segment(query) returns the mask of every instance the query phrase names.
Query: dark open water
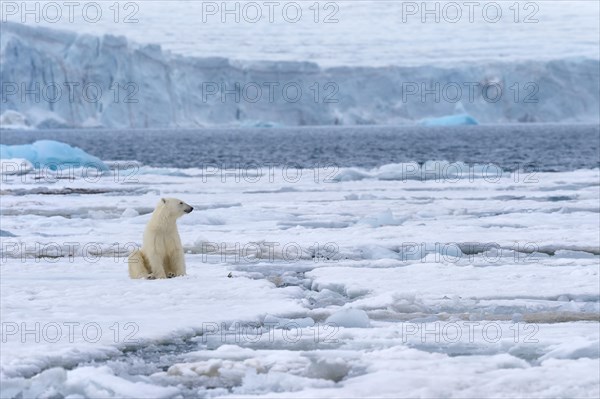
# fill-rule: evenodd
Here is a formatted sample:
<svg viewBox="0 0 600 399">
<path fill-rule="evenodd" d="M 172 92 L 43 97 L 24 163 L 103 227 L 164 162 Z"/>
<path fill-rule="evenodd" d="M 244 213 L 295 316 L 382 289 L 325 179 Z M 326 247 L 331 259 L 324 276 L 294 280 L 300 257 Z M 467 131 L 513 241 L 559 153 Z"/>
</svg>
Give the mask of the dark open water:
<svg viewBox="0 0 600 399">
<path fill-rule="evenodd" d="M 209 162 L 233 167 L 235 163 L 247 164 L 252 162 L 285 164 L 294 162 L 303 167 L 332 163 L 341 166 L 372 167 L 390 163 L 433 160 L 462 161 L 468 163 L 493 163 L 509 170 L 526 164 L 540 171 L 561 171 L 585 168 L 596 168 L 600 166 L 600 127 L 596 125 L 505 125 L 497 126 L 481 125 L 454 127 L 319 127 L 268 129 L 236 129 L 232 128 L 185 130 L 85 130 L 1 131 L 0 144 L 22 144 L 41 139 L 52 139 L 76 146 L 104 160 L 136 160 L 148 165 L 166 167 L 198 167 Z"/>
</svg>

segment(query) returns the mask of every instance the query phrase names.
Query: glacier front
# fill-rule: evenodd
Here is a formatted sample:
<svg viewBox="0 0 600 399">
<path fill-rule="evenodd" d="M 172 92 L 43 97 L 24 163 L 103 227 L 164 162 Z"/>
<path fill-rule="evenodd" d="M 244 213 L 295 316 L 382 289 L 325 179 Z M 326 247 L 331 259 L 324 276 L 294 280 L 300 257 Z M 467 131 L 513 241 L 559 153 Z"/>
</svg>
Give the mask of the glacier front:
<svg viewBox="0 0 600 399">
<path fill-rule="evenodd" d="M 161 128 L 217 126 L 293 126 L 316 125 L 391 125 L 417 123 L 429 119 L 464 115 L 483 124 L 537 122 L 546 123 L 599 122 L 599 59 L 571 58 L 542 61 L 472 63 L 458 67 L 423 66 L 419 67 L 339 67 L 323 68 L 311 62 L 237 61 L 214 57 L 187 57 L 162 50 L 159 45 L 138 45 L 121 36 L 96 36 L 5 22 L 0 25 L 2 34 L 0 39 L 1 127 L 11 127 L 11 121 L 18 121 L 20 126 L 40 128 Z"/>
</svg>

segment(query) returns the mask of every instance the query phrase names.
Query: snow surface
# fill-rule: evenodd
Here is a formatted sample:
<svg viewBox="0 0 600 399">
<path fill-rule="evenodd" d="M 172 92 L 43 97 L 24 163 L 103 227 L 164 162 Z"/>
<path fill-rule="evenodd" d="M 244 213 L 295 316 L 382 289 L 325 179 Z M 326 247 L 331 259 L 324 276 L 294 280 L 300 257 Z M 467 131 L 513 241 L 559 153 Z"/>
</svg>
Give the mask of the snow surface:
<svg viewBox="0 0 600 399">
<path fill-rule="evenodd" d="M 2 266 L 0 270 L 2 325 L 1 396 L 139 397 L 412 397 L 592 397 L 600 396 L 599 329 L 599 169 L 529 175 L 502 172 L 498 179 L 430 175 L 426 179 L 402 178 L 402 165 L 387 165 L 375 170 L 351 169 L 360 179 L 322 180 L 326 172 L 304 169 L 299 179 L 284 178 L 281 169 L 267 175 L 204 174 L 201 169 L 151 168 L 141 165 L 134 175 L 123 174 L 122 162 L 106 162 L 112 168 L 99 177 L 58 178 L 61 171 L 38 171 L 2 176 Z M 179 197 L 196 208 L 178 221 L 185 252 L 189 275 L 168 280 L 131 280 L 127 277 L 126 254 L 141 242 L 143 229 L 159 196 Z M 350 169 L 341 169 L 339 175 L 349 175 Z"/>
<path fill-rule="evenodd" d="M 97 36 L 34 26 L 4 22 L 0 42 L 1 82 L 4 88 L 2 111 L 13 111 L 10 118 L 4 116 L 2 127 L 27 125 L 38 128 L 80 127 L 145 128 L 216 126 L 271 126 L 397 124 L 416 123 L 428 118 L 451 117 L 441 122 L 456 124 L 456 119 L 466 114 L 481 123 L 556 122 L 598 122 L 600 102 L 599 60 L 595 56 L 515 60 L 503 58 L 450 66 L 433 62 L 417 66 L 324 66 L 301 59 L 291 61 L 233 60 L 222 56 L 197 58 L 170 53 L 155 44 L 140 45 L 123 36 Z M 37 90 L 38 98 L 26 90 Z"/>
<path fill-rule="evenodd" d="M 30 161 L 26 159 L 12 158 L 2 158 L 2 152 L 0 149 L 0 174 L 5 175 L 10 175 L 17 174 L 15 175 L 26 174 L 33 170 L 34 166 Z"/>
</svg>

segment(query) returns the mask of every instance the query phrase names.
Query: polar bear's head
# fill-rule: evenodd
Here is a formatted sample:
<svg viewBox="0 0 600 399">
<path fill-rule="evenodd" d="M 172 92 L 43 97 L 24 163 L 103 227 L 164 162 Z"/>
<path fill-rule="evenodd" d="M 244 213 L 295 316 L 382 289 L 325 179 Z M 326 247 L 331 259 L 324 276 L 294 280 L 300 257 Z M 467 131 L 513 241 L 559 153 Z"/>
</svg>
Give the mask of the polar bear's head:
<svg viewBox="0 0 600 399">
<path fill-rule="evenodd" d="M 194 208 L 179 199 L 173 198 L 162 198 L 159 202 L 158 207 L 163 209 L 167 213 L 174 218 L 178 218 L 187 213 L 191 213 Z"/>
</svg>

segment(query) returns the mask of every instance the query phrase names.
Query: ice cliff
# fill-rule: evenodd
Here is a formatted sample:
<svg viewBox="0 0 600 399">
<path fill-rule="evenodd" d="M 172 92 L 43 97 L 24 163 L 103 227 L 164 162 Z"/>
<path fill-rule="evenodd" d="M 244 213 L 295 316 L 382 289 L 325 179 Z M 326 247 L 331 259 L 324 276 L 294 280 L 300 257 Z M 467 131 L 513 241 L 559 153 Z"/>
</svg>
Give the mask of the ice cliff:
<svg viewBox="0 0 600 399">
<path fill-rule="evenodd" d="M 561 59 L 550 61 L 474 64 L 451 69 L 431 65 L 419 67 L 339 67 L 325 69 L 308 62 L 243 62 L 214 57 L 194 58 L 163 51 L 160 46 L 131 43 L 126 38 L 107 35 L 100 37 L 2 22 L 0 39 L 1 127 L 28 126 L 40 128 L 73 127 L 146 128 L 213 126 L 268 126 L 390 124 L 419 123 L 428 119 L 462 114 L 481 123 L 556 122 L 599 122 L 599 61 L 595 59 Z"/>
</svg>

